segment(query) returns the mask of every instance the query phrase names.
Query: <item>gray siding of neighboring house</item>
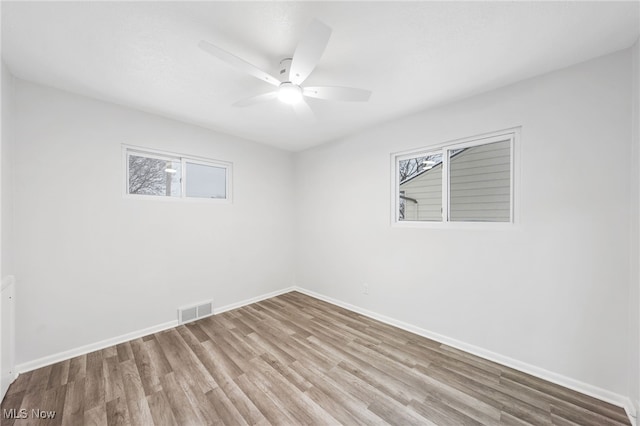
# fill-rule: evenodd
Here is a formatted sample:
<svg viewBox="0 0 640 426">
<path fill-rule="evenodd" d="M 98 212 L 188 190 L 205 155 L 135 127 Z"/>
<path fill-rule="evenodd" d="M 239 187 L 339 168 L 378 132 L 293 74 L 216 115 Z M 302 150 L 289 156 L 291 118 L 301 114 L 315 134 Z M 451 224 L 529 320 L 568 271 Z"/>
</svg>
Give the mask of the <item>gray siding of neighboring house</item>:
<svg viewBox="0 0 640 426">
<path fill-rule="evenodd" d="M 405 220 L 414 221 L 442 221 L 442 215 L 441 211 L 442 203 L 442 165 L 438 164 L 426 172 L 405 183 L 400 185 L 400 191 L 405 191 L 405 197 L 416 199 L 419 203 L 415 203 L 409 200 L 405 200 Z"/>
<path fill-rule="evenodd" d="M 505 141 L 469 148 L 450 159 L 450 221 L 479 221 L 508 222 L 510 218 L 510 141 Z"/>
<path fill-rule="evenodd" d="M 465 149 L 451 158 L 450 165 L 450 221 L 478 221 L 509 222 L 510 215 L 510 141 L 503 141 Z M 430 221 L 441 221 L 442 193 L 442 164 L 438 165 L 401 185 L 399 190 L 404 192 L 405 197 L 416 199 L 418 203 L 405 200 L 405 220 Z"/>
</svg>

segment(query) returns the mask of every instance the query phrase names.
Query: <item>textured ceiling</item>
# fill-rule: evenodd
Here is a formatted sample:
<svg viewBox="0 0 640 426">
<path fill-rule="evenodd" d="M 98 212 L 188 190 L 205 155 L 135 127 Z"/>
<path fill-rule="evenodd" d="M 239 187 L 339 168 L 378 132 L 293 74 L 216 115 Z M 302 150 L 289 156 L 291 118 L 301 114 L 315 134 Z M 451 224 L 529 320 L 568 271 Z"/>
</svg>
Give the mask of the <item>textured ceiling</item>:
<svg viewBox="0 0 640 426">
<path fill-rule="evenodd" d="M 192 123 L 234 135 L 295 151 L 348 135 L 378 123 L 629 47 L 639 37 L 639 2 L 245 2 L 2 2 L 2 58 L 15 76 L 27 80 Z M 308 100 L 318 119 L 313 123 L 302 120 L 286 105 L 276 102 L 243 108 L 231 107 L 235 101 L 272 90 L 272 86 L 236 71 L 196 47 L 203 38 L 276 75 L 279 60 L 292 55 L 299 37 L 315 17 L 334 29 L 327 50 L 306 84 L 362 87 L 374 91 L 370 101 L 364 104 Z"/>
</svg>

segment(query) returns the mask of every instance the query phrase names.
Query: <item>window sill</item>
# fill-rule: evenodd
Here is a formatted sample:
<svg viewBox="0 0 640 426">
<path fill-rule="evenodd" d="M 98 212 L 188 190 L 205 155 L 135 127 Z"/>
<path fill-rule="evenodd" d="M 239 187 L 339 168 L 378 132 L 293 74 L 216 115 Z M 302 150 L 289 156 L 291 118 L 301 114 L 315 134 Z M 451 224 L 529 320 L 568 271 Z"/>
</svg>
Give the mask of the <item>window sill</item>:
<svg viewBox="0 0 640 426">
<path fill-rule="evenodd" d="M 519 228 L 518 224 L 511 222 L 458 222 L 414 221 L 403 221 L 399 222 L 395 221 L 391 223 L 391 228 L 424 229 L 436 229 L 459 230 L 475 230 L 498 231 L 512 231 Z"/>
<path fill-rule="evenodd" d="M 232 200 L 228 198 L 224 199 L 218 198 L 210 198 L 188 197 L 179 197 L 161 196 L 147 195 L 127 194 L 123 194 L 123 199 L 140 200 L 158 201 L 165 202 L 175 202 L 198 203 L 221 204 L 231 204 Z"/>
</svg>

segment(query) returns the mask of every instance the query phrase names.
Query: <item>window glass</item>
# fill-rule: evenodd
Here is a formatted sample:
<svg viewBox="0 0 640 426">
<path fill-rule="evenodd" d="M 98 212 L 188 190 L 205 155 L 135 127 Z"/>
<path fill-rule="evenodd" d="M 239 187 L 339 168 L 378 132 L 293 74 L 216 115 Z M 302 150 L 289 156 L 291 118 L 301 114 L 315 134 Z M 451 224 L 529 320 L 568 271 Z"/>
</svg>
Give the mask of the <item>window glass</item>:
<svg viewBox="0 0 640 426">
<path fill-rule="evenodd" d="M 398 221 L 442 221 L 442 152 L 426 153 L 398 160 L 398 180 L 399 184 L 398 207 Z"/>
<path fill-rule="evenodd" d="M 129 154 L 128 159 L 128 192 L 131 194 L 164 196 L 177 197 L 181 197 L 181 163 L 179 159 L 166 159 L 149 157 L 142 155 Z"/>
<path fill-rule="evenodd" d="M 196 163 L 186 162 L 186 197 L 211 198 L 223 199 L 226 198 L 226 168 Z"/>
<path fill-rule="evenodd" d="M 453 221 L 510 222 L 511 203 L 511 165 L 510 140 L 497 142 L 475 146 L 455 151 L 448 151 L 449 155 L 449 219 Z"/>
</svg>

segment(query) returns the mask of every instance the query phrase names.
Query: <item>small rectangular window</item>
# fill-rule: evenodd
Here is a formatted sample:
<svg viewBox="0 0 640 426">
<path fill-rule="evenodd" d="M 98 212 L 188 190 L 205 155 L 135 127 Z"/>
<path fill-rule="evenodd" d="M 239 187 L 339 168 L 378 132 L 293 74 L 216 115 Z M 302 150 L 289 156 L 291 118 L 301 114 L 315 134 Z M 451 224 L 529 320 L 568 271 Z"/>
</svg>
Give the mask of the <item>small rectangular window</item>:
<svg viewBox="0 0 640 426">
<path fill-rule="evenodd" d="M 167 198 L 192 198 L 220 200 L 230 200 L 230 174 L 231 164 L 214 160 L 187 158 L 179 155 L 141 150 L 130 147 L 125 147 L 126 181 L 126 194 L 130 195 Z"/>
<path fill-rule="evenodd" d="M 394 208 L 395 222 L 513 222 L 513 148 L 516 131 L 457 141 L 434 148 L 394 155 Z"/>
</svg>

